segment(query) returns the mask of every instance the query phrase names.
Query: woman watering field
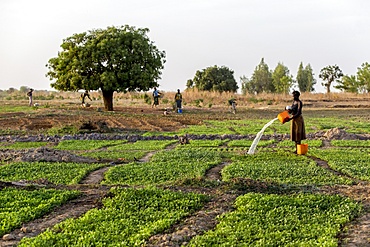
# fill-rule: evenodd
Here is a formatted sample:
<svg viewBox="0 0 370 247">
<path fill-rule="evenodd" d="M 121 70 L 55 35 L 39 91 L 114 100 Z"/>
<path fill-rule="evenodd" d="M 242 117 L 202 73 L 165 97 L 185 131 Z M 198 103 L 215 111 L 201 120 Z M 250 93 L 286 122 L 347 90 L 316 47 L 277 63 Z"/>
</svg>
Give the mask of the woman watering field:
<svg viewBox="0 0 370 247">
<path fill-rule="evenodd" d="M 296 147 L 295 153 L 297 153 L 297 146 L 302 143 L 300 141 L 306 139 L 306 137 L 304 121 L 302 114 L 302 106 L 303 106 L 302 102 L 299 98 L 301 94 L 297 91 L 293 91 L 292 96 L 293 94 L 293 101 L 292 105 L 290 109 L 288 109 L 289 113 L 292 115 L 289 119 L 288 121 L 292 120 L 290 128 L 291 140 L 295 142 L 295 149 Z"/>
</svg>

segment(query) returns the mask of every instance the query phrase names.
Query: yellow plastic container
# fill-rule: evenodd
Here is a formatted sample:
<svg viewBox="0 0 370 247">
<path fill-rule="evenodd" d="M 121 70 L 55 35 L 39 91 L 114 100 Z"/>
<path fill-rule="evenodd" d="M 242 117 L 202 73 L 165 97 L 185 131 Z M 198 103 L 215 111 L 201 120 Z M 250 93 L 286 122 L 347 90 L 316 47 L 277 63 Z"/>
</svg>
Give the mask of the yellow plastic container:
<svg viewBox="0 0 370 247">
<path fill-rule="evenodd" d="M 278 117 L 279 121 L 283 124 L 288 121 L 288 120 L 290 117 L 288 111 L 284 111 L 280 113 L 279 112 Z"/>
<path fill-rule="evenodd" d="M 307 154 L 308 150 L 308 144 L 298 144 L 297 147 L 297 154 L 303 155 Z"/>
</svg>

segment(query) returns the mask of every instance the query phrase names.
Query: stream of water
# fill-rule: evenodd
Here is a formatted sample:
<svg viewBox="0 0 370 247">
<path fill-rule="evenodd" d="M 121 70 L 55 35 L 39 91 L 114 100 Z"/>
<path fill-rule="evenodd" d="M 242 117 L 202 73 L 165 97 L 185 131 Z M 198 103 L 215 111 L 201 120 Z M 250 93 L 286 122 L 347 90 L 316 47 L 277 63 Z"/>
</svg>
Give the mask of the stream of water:
<svg viewBox="0 0 370 247">
<path fill-rule="evenodd" d="M 274 122 L 279 118 L 275 118 L 273 119 L 266 124 L 265 125 L 257 134 L 251 145 L 251 146 L 248 151 L 248 154 L 254 154 L 254 153 L 259 141 L 261 138 L 266 128 L 270 126 L 273 122 Z"/>
</svg>

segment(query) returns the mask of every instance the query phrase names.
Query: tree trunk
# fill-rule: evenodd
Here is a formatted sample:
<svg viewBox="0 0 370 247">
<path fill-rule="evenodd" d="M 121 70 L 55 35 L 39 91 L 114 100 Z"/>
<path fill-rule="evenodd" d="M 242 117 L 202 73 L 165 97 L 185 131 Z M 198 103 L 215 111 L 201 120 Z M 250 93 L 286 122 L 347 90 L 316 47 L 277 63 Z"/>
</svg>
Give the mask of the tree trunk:
<svg viewBox="0 0 370 247">
<path fill-rule="evenodd" d="M 329 80 L 326 87 L 327 90 L 327 94 L 331 93 L 330 92 L 331 81 L 330 83 Z"/>
<path fill-rule="evenodd" d="M 113 111 L 113 95 L 114 91 L 110 91 L 110 90 L 108 91 L 102 90 L 103 96 L 103 98 L 105 110 L 109 111 Z"/>
</svg>

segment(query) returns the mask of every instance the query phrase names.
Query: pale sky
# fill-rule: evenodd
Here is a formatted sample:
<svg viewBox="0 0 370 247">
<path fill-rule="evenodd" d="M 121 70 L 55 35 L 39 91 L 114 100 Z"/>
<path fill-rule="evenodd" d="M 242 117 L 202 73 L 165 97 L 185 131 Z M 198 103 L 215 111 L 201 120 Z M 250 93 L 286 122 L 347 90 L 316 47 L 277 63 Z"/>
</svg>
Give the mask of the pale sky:
<svg viewBox="0 0 370 247">
<path fill-rule="evenodd" d="M 51 90 L 50 81 L 45 75 L 48 71 L 45 66 L 50 58 L 56 57 L 63 40 L 73 34 L 110 26 L 130 25 L 139 28 L 150 28 L 148 35 L 159 49 L 166 52 L 166 61 L 159 89 L 166 91 L 185 90 L 187 79 L 192 79 L 197 71 L 214 65 L 227 67 L 234 71 L 234 76 L 240 88 L 240 77 L 245 76 L 250 78 L 255 68 L 263 58 L 272 71 L 280 61 L 287 66 L 295 79 L 300 62 L 313 68 L 317 82 L 315 89 L 318 93 L 324 91 L 318 76 L 324 66 L 337 64 L 345 74 L 354 75 L 363 62 L 370 62 L 370 1 L 364 0 L 143 0 L 0 0 L 0 89 L 17 88 L 28 86 L 37 90 L 44 89 Z"/>
</svg>

